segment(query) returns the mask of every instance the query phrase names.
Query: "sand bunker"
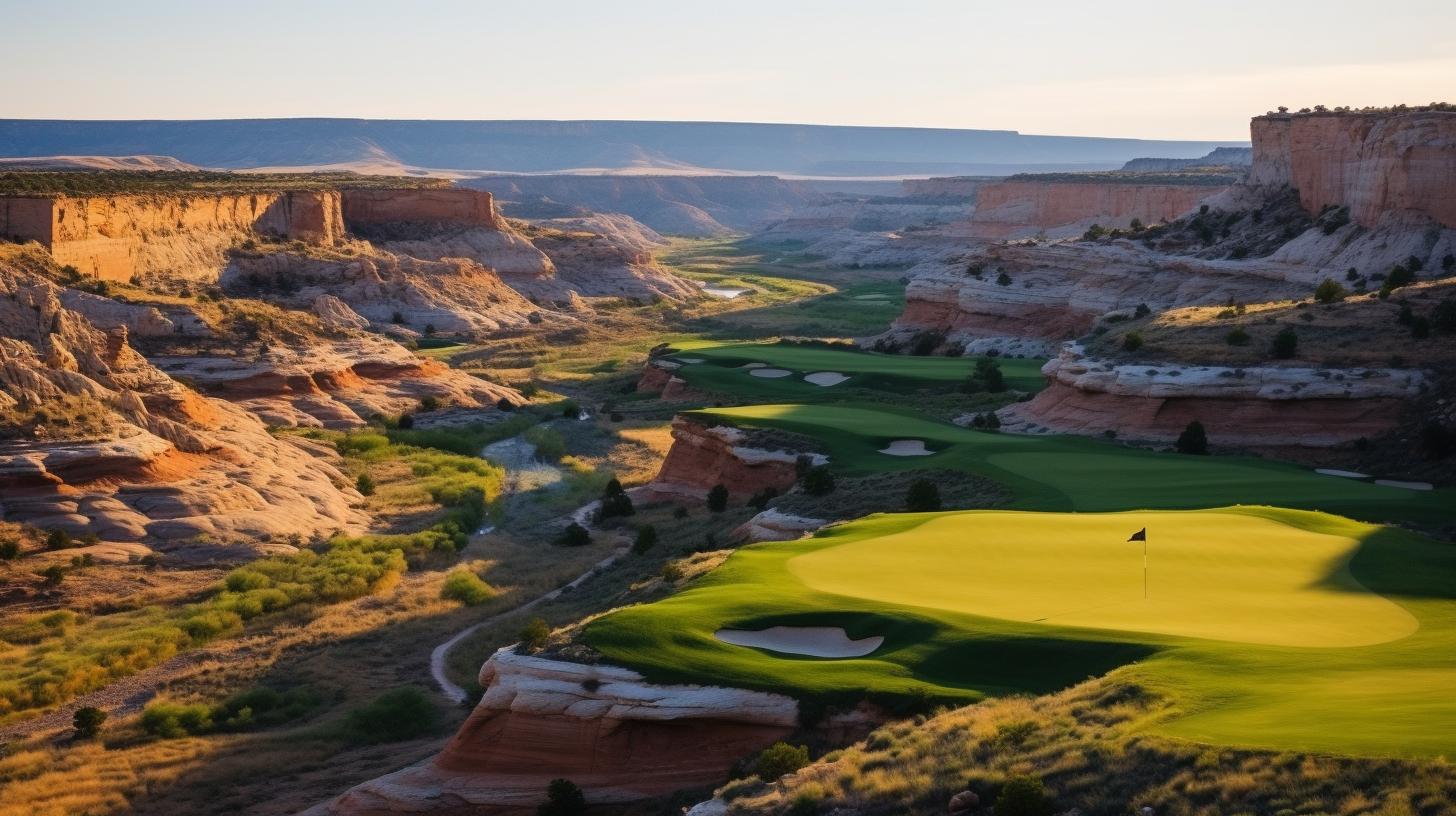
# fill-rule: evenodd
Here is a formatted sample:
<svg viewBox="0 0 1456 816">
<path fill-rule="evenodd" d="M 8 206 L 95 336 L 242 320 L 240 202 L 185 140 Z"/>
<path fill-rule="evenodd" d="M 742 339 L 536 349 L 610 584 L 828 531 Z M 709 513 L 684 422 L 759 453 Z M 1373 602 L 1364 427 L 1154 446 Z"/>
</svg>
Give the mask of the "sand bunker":
<svg viewBox="0 0 1456 816">
<path fill-rule="evenodd" d="M 768 367 L 768 364 L 761 362 L 750 362 L 738 367 L 741 369 L 751 369 L 764 368 Z"/>
<path fill-rule="evenodd" d="M 925 456 L 930 455 L 934 452 L 927 449 L 923 440 L 914 439 L 894 440 L 887 448 L 879 450 L 880 453 L 895 456 Z"/>
<path fill-rule="evenodd" d="M 711 286 L 704 286 L 703 291 L 708 294 L 717 297 L 725 299 L 734 299 L 751 291 L 750 289 L 742 288 L 719 287 Z"/>
<path fill-rule="evenodd" d="M 698 364 L 703 363 L 706 359 L 699 357 L 675 357 L 676 360 L 684 364 Z"/>
<path fill-rule="evenodd" d="M 1428 491 L 1433 490 L 1434 486 L 1430 483 L 1423 482 L 1377 479 L 1374 483 L 1378 485 L 1411 490 Z"/>
<path fill-rule="evenodd" d="M 753 376 L 763 378 L 780 378 L 790 376 L 792 372 L 784 369 L 763 367 L 752 369 L 749 373 Z"/>
<path fill-rule="evenodd" d="M 1315 472 L 1319 474 L 1344 478 L 1357 479 L 1366 479 L 1370 477 L 1366 474 L 1345 470 L 1329 468 L 1316 468 Z"/>
<path fill-rule="evenodd" d="M 834 386 L 850 378 L 838 372 L 827 371 L 807 374 L 804 378 L 807 382 L 824 387 Z"/>
<path fill-rule="evenodd" d="M 859 657 L 869 655 L 881 646 L 885 639 L 881 636 L 872 636 L 856 640 L 850 639 L 844 629 L 839 627 L 799 627 L 778 626 L 756 631 L 723 629 L 715 631 L 715 638 L 729 644 L 758 648 L 781 653 L 830 658 Z"/>
</svg>

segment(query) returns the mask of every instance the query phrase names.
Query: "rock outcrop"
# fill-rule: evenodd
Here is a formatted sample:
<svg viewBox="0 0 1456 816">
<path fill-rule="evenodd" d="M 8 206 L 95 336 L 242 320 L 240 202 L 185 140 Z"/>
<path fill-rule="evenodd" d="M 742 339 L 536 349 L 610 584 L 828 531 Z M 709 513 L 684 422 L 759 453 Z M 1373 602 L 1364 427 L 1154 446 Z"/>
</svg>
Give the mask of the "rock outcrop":
<svg viewBox="0 0 1456 816">
<path fill-rule="evenodd" d="M 1368 228 L 1377 225 L 1385 215 L 1395 213 L 1420 214 L 1446 227 L 1456 227 L 1456 111 L 1431 110 L 1403 112 L 1321 112 L 1305 114 L 1270 114 L 1252 119 L 1253 161 L 1249 182 L 1256 185 L 1295 188 L 1304 207 L 1312 214 L 1330 206 L 1348 208 L 1351 220 Z"/>
<path fill-rule="evenodd" d="M 662 236 L 629 216 L 621 214 L 595 214 L 588 216 L 539 220 L 532 223 L 528 233 L 533 244 L 549 258 L 556 273 L 550 277 L 508 278 L 510 285 L 528 296 L 557 302 L 573 293 L 585 297 L 614 297 L 643 302 L 658 299 L 680 301 L 701 297 L 701 289 L 657 263 L 653 253 L 668 243 Z"/>
<path fill-rule="evenodd" d="M 360 816 L 422 812 L 434 814 L 486 814 L 530 812 L 543 800 L 551 779 L 568 778 L 580 786 L 591 804 L 625 803 L 721 782 L 734 763 L 793 732 L 798 720 L 797 702 L 782 695 L 720 687 L 655 685 L 629 669 L 520 655 L 509 648 L 496 652 L 481 668 L 480 683 L 486 693 L 454 738 L 436 758 L 361 785 L 309 813 Z"/>
<path fill-rule="evenodd" d="M 748 543 L 767 541 L 781 541 L 794 540 L 808 536 L 826 525 L 828 520 L 799 516 L 786 513 L 771 508 L 762 511 L 734 530 L 732 536 L 736 540 Z"/>
<path fill-rule="evenodd" d="M 977 191 L 976 208 L 971 220 L 971 236 L 986 240 L 1011 240 L 1040 236 L 1056 238 L 1078 235 L 1094 224 L 1109 228 L 1125 228 L 1135 219 L 1147 224 L 1174 219 L 1196 209 L 1202 201 L 1226 188 L 1228 183 L 1219 185 L 1160 183 L 1139 179 L 1136 174 L 1088 174 L 1087 180 L 1063 181 L 1064 176 L 1039 177 L 1028 176 L 982 185 Z"/>
<path fill-rule="evenodd" d="M 726 426 L 710 426 L 686 416 L 677 416 L 672 425 L 673 443 L 657 475 L 647 487 L 647 492 L 658 498 L 703 498 L 714 485 L 724 485 L 732 497 L 747 497 L 769 487 L 781 493 L 788 490 L 798 481 L 798 459 L 805 456 L 811 465 L 823 464 L 829 460 L 823 454 L 755 446 L 748 431 Z"/>
<path fill-rule="evenodd" d="M 85 274 L 116 282 L 155 275 L 198 280 L 214 278 L 224 262 L 224 250 L 253 233 L 319 244 L 332 244 L 344 235 L 340 196 L 337 191 L 284 191 L 238 195 L 208 195 L 204 194 L 23 197 L 0 197 L 0 237 L 41 243 L 61 265 L 72 265 Z"/>
<path fill-rule="evenodd" d="M 43 278 L 0 261 L 0 384 L 0 429 L 0 513 L 7 519 L 76 533 L 95 533 L 106 541 L 141 542 L 201 559 L 217 556 L 203 542 L 240 544 L 251 550 L 268 549 L 270 537 L 323 535 L 360 524 L 364 518 L 350 506 L 359 498 L 340 473 L 316 451 L 271 436 L 261 422 L 239 406 L 201 396 L 162 373 L 131 348 L 125 321 L 105 331 L 63 302 L 63 290 Z"/>
<path fill-rule="evenodd" d="M 1150 362 L 1120 363 L 1086 358 L 1074 344 L 1042 368 L 1049 385 L 1029 402 L 1013 404 L 999 412 L 1005 430 L 1031 432 L 1115 433 L 1122 440 L 1171 442 L 1194 420 L 1203 423 L 1212 444 L 1239 447 L 1329 446 L 1377 436 L 1398 426 L 1403 406 L 1420 395 L 1428 380 L 1420 370 L 1372 368 L 1337 370 L 1291 366 L 1238 368 Z"/>
</svg>

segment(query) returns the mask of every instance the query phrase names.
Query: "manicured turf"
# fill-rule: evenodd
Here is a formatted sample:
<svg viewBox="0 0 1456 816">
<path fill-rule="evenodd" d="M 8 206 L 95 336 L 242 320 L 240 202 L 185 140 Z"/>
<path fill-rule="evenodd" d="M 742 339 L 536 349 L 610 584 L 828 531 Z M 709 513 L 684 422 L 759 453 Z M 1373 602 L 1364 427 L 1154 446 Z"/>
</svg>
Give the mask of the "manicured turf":
<svg viewBox="0 0 1456 816">
<path fill-rule="evenodd" d="M 1456 749 L 1456 548 L 1401 531 L 1313 512 L 1247 507 L 1183 512 L 1134 511 L 1112 514 L 1050 514 L 1001 511 L 879 515 L 829 529 L 814 539 L 748 546 L 693 586 L 661 602 L 619 610 L 588 625 L 584 638 L 610 660 L 637 668 L 660 681 L 696 681 L 787 691 L 808 698 L 853 700 L 868 694 L 932 696 L 963 701 L 996 694 L 1049 691 L 1122 666 L 1120 671 L 1179 700 L 1179 716 L 1150 728 L 1217 743 L 1366 754 L 1431 756 Z M 865 658 L 829 659 L 798 657 L 720 643 L 712 635 L 719 628 L 757 629 L 774 625 L 842 625 L 852 637 L 884 636 L 886 644 Z M 1141 545 L 1124 539 L 1145 526 L 1151 539 L 1150 599 L 1142 598 Z"/>
<path fill-rule="evenodd" d="M 1451 490 L 1413 491 L 1317 474 L 1302 467 L 1243 456 L 1186 456 L 1127 447 L 1100 440 L 1068 436 L 1028 436 L 972 430 L 907 413 L 852 406 L 780 404 L 701 410 L 692 413 L 707 422 L 784 429 L 820 439 L 833 469 L 849 475 L 912 468 L 945 468 L 983 476 L 1007 485 L 1014 497 L 1010 506 L 1016 509 L 1098 511 L 1133 509 L 1189 509 L 1238 504 L 1265 504 L 1330 512 L 1368 521 L 1407 520 L 1449 524 L 1456 516 L 1456 495 Z M 935 454 L 921 457 L 892 457 L 878 452 L 896 439 L 921 439 Z"/>
<path fill-rule="evenodd" d="M 919 388 L 945 393 L 956 390 L 972 374 L 977 357 L 908 357 L 817 345 L 774 343 L 719 344 L 706 342 L 688 342 L 674 345 L 681 350 L 669 360 L 703 360 L 681 366 L 675 373 L 694 387 L 717 393 L 728 393 L 754 399 L 817 401 L 841 399 L 858 388 L 910 395 Z M 1010 389 L 1028 392 L 1038 391 L 1045 385 L 1040 369 L 1045 360 L 1000 358 L 998 363 Z M 759 363 L 792 371 L 793 375 L 778 380 L 753 376 L 745 365 Z M 850 379 L 826 388 L 804 380 L 804 375 L 819 372 L 838 372 Z"/>
</svg>

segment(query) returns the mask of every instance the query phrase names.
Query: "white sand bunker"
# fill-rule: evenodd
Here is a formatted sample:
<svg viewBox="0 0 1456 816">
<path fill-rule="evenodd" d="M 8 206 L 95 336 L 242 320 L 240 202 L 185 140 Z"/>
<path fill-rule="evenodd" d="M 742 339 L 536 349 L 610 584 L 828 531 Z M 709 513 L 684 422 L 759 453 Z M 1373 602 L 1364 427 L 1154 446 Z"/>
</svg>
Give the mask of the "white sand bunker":
<svg viewBox="0 0 1456 816">
<path fill-rule="evenodd" d="M 887 448 L 879 450 L 880 453 L 895 456 L 925 456 L 930 455 L 934 452 L 927 449 L 923 440 L 913 439 L 892 441 Z"/>
<path fill-rule="evenodd" d="M 872 636 L 856 640 L 849 638 L 844 629 L 839 627 L 799 627 L 777 626 L 757 631 L 725 629 L 716 630 L 715 637 L 720 641 L 731 644 L 764 649 L 775 652 L 827 658 L 861 657 L 871 654 L 884 643 L 883 636 Z"/>
<path fill-rule="evenodd" d="M 1430 483 L 1424 482 L 1378 479 L 1373 482 L 1377 485 L 1411 490 L 1426 491 L 1434 490 L 1434 486 Z"/>
<path fill-rule="evenodd" d="M 738 367 L 741 369 L 755 369 L 768 367 L 768 364 L 761 362 L 750 362 Z"/>
<path fill-rule="evenodd" d="M 706 359 L 699 357 L 675 357 L 676 360 L 684 364 L 698 364 L 703 363 Z"/>
<path fill-rule="evenodd" d="M 1370 477 L 1367 474 L 1346 470 L 1330 468 L 1316 468 L 1315 472 L 1319 474 L 1344 478 L 1357 479 L 1366 479 Z"/>
<path fill-rule="evenodd" d="M 812 373 L 805 375 L 804 380 L 813 384 L 825 387 L 834 386 L 850 378 L 838 372 L 826 371 Z"/>
<path fill-rule="evenodd" d="M 753 369 L 749 372 L 751 376 L 763 378 L 780 378 L 790 376 L 792 372 L 788 370 L 776 368 L 763 367 Z"/>
</svg>

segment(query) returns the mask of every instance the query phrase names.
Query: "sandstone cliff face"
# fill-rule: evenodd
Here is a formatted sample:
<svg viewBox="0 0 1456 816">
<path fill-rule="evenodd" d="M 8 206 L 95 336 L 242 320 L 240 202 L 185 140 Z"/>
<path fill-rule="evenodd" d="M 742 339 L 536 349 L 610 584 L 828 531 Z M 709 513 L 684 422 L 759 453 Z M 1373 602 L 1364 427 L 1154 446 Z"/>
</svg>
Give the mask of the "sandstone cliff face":
<svg viewBox="0 0 1456 816">
<path fill-rule="evenodd" d="M 656 477 L 647 487 L 649 493 L 659 497 L 680 497 L 700 499 L 715 485 L 724 484 L 732 497 L 746 497 L 770 487 L 782 493 L 794 486 L 798 477 L 796 467 L 799 456 L 806 455 L 814 465 L 826 463 L 828 458 L 818 453 L 805 454 L 784 450 L 768 450 L 750 446 L 747 442 L 749 435 L 741 430 L 724 426 L 710 427 L 687 417 L 679 416 L 672 423 L 673 443 Z"/>
<path fill-rule="evenodd" d="M 363 234 L 372 228 L 400 225 L 442 225 L 478 227 L 489 230 L 500 230 L 504 224 L 496 212 L 491 194 L 483 191 L 460 188 L 418 189 L 370 189 L 346 189 L 342 195 L 344 221 L 350 229 Z"/>
<path fill-rule="evenodd" d="M 659 299 L 682 301 L 701 297 L 700 289 L 657 263 L 653 252 L 667 243 L 662 236 L 627 216 L 618 214 L 596 214 L 591 216 L 543 220 L 532 223 L 532 242 L 549 257 L 557 272 L 551 279 L 511 280 L 513 287 L 533 297 L 558 300 L 572 293 L 587 297 L 616 297 L 640 301 Z"/>
<path fill-rule="evenodd" d="M 1397 426 L 1402 404 L 1416 398 L 1427 384 L 1423 372 L 1409 369 L 1360 369 L 1338 370 L 1289 367 L 1236 368 L 1157 363 L 1118 364 L 1084 357 L 1074 345 L 1042 368 L 1049 386 L 1029 402 L 1013 404 L 999 412 L 1006 430 L 1095 434 L 1111 430 L 1124 440 L 1173 442 L 1191 420 L 1205 425 L 1211 444 L 1243 447 L 1328 446 L 1374 437 Z"/>
<path fill-rule="evenodd" d="M 1316 213 L 1328 205 L 1349 207 L 1351 219 L 1364 226 L 1375 226 L 1386 213 L 1419 213 L 1447 227 L 1456 227 L 1456 113 L 1439 111 L 1399 113 L 1338 113 L 1298 115 L 1274 114 L 1254 118 L 1251 123 L 1254 157 L 1250 180 L 1254 185 L 1293 186 L 1306 210 Z"/>
<path fill-rule="evenodd" d="M 9 438 L 0 442 L 0 512 L 4 518 L 77 533 L 92 532 L 109 541 L 142 542 L 206 559 L 208 547 L 195 545 L 199 537 L 266 550 L 271 536 L 324 534 L 357 526 L 364 518 L 349 506 L 359 498 L 337 469 L 302 448 L 271 436 L 259 421 L 240 407 L 199 395 L 166 376 L 131 349 L 125 321 L 103 331 L 81 313 L 63 305 L 63 291 L 47 280 L 0 262 L 0 384 L 0 402 Z"/>
<path fill-rule="evenodd" d="M 958 177 L 935 177 L 923 179 L 908 179 L 901 182 L 903 194 L 910 197 L 975 199 L 983 185 L 994 182 L 993 178 L 968 176 Z"/>
<path fill-rule="evenodd" d="M 1190 185 L 1082 182 L 1070 183 L 1029 180 L 1010 180 L 983 185 L 978 189 L 976 207 L 971 222 L 972 237 L 989 240 L 1011 240 L 1043 235 L 1054 238 L 1078 235 L 1094 223 L 1107 227 L 1127 227 L 1134 218 L 1150 224 L 1179 217 L 1197 208 L 1200 202 L 1225 188 Z"/>
<path fill-rule="evenodd" d="M 427 811 L 433 814 L 484 814 L 525 812 L 535 808 L 552 778 L 568 778 L 582 787 L 590 804 L 629 802 L 722 781 L 734 762 L 790 734 L 799 720 L 796 701 L 780 695 L 719 687 L 654 685 L 632 670 L 606 665 L 588 665 L 516 654 L 508 648 L 495 653 L 481 669 L 480 682 L 487 692 L 455 737 L 435 759 L 360 785 L 310 813 L 361 816 Z"/>
<path fill-rule="evenodd" d="M 155 273 L 204 280 L 222 267 L 224 249 L 253 233 L 329 245 L 344 235 L 338 192 L 314 191 L 241 195 L 109 196 L 0 199 L 0 236 L 42 243 L 60 265 L 73 265 L 84 274 L 118 282 Z"/>
</svg>

